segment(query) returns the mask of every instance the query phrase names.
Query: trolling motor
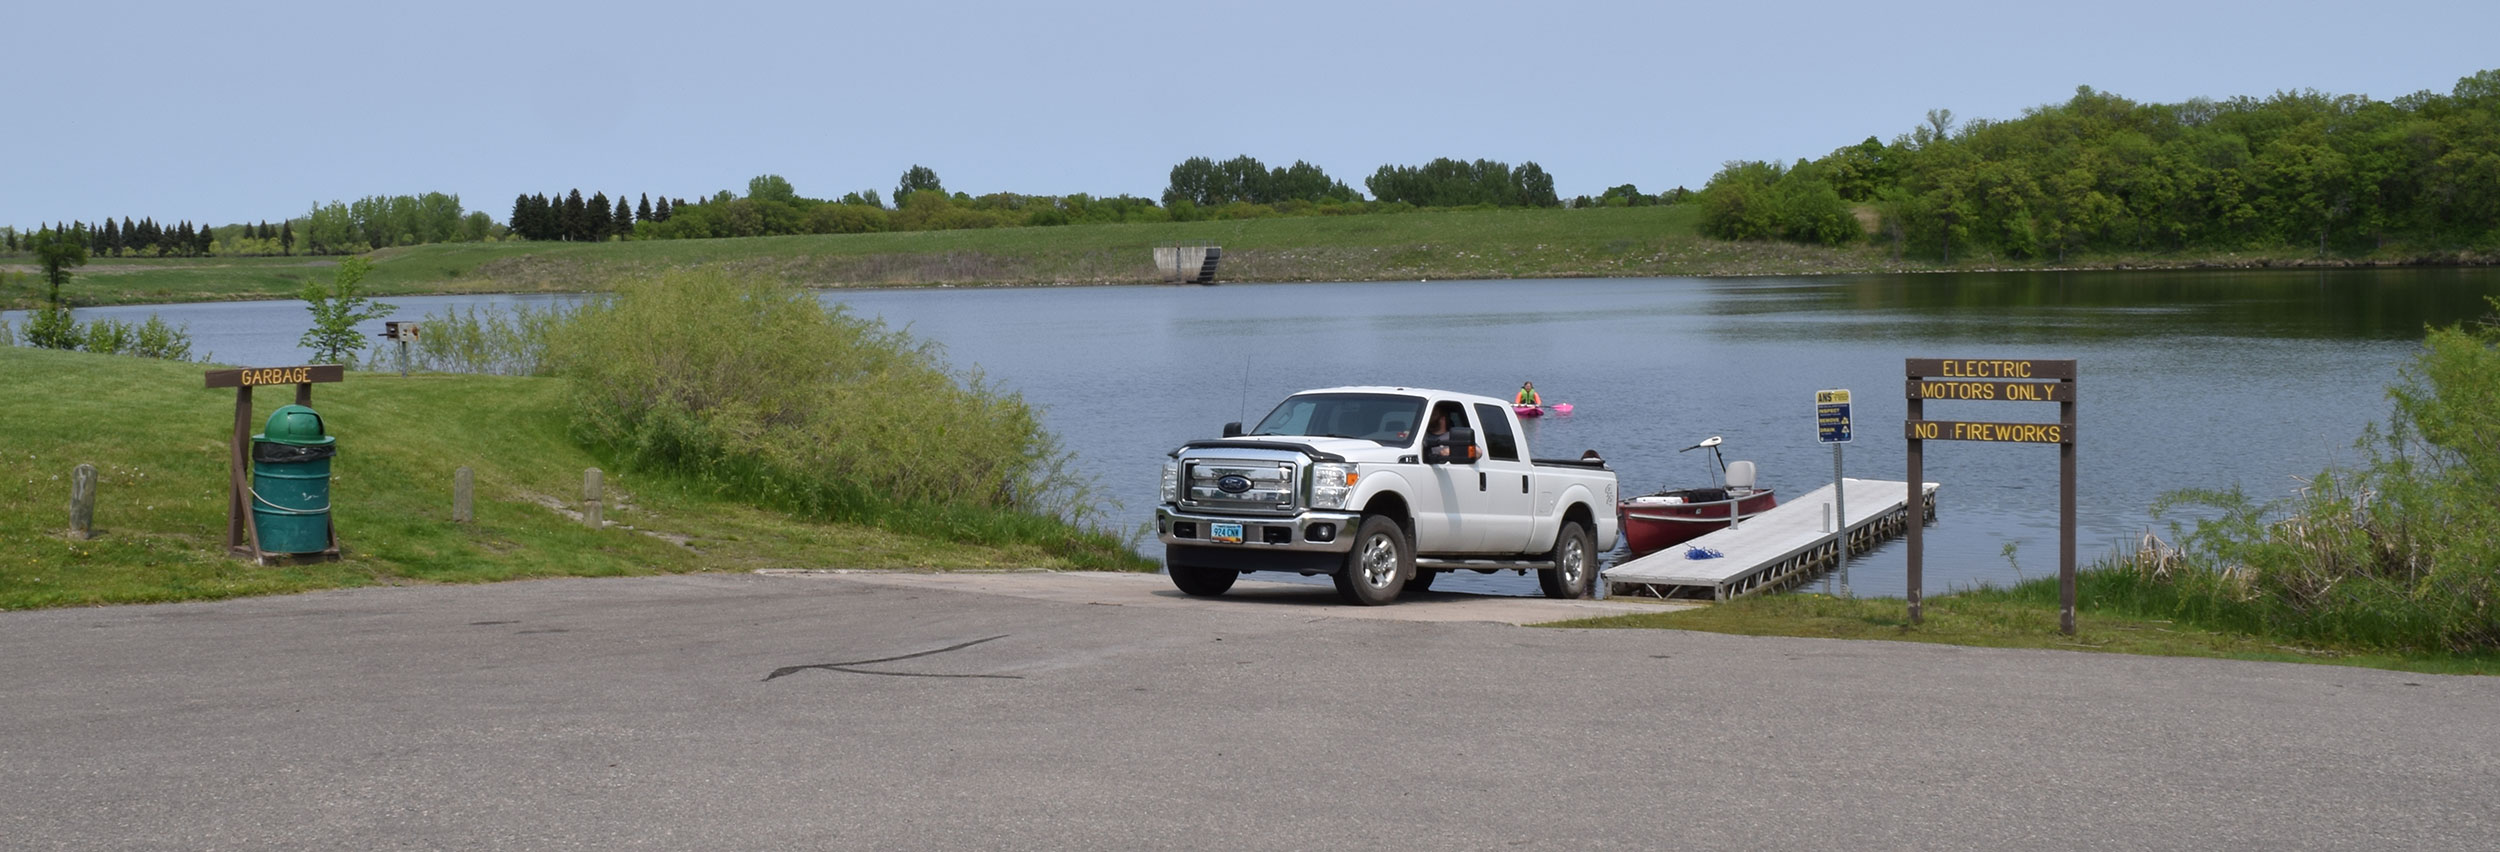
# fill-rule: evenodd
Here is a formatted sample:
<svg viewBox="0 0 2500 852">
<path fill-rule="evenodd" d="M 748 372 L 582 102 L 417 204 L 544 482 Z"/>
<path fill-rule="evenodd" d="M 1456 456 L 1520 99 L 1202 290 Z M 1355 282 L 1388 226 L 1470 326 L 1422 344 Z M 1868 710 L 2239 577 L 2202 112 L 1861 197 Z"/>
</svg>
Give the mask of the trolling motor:
<svg viewBox="0 0 2500 852">
<path fill-rule="evenodd" d="M 1723 442 L 1722 437 L 1714 435 L 1695 444 L 1679 450 L 1679 453 L 1699 449 L 1707 449 L 1718 466 L 1713 472 L 1713 487 L 1725 488 L 1723 474 L 1726 469 L 1726 463 L 1719 447 Z"/>
</svg>

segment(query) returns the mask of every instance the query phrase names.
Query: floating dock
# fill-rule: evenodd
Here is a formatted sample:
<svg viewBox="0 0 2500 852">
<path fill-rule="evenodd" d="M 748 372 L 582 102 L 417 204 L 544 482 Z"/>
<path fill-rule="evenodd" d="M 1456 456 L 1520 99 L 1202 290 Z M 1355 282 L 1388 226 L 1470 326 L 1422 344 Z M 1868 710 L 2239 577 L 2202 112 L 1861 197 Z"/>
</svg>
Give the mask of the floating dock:
<svg viewBox="0 0 2500 852">
<path fill-rule="evenodd" d="M 1725 600 L 1760 591 L 1778 590 L 1800 582 L 1835 563 L 1837 556 L 1831 522 L 1832 484 L 1730 527 L 1601 570 L 1599 577 L 1609 593 Z M 1845 478 L 1850 554 L 1861 553 L 1903 532 L 1910 521 L 1906 482 Z M 1920 522 L 1934 519 L 1938 482 L 1922 483 Z M 1692 559 L 1686 554 L 1696 549 L 1718 552 L 1718 558 Z"/>
</svg>

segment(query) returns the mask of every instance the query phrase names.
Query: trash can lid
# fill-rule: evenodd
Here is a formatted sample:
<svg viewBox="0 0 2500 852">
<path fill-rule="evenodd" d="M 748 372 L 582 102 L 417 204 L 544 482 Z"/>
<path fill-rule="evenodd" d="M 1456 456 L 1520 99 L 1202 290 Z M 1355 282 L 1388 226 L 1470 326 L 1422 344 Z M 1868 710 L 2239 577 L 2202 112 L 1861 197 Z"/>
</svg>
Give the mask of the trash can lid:
<svg viewBox="0 0 2500 852">
<path fill-rule="evenodd" d="M 302 446 L 330 445 L 336 439 L 326 435 L 320 415 L 308 407 L 291 404 L 278 408 L 268 420 L 263 434 L 253 436 L 254 440 Z"/>
</svg>

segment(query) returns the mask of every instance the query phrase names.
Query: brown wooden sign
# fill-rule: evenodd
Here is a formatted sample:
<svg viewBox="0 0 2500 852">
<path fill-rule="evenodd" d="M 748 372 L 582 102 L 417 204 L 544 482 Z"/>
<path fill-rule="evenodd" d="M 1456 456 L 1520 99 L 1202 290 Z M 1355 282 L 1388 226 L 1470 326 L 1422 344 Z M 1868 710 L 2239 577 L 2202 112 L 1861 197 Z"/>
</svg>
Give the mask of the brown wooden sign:
<svg viewBox="0 0 2500 852">
<path fill-rule="evenodd" d="M 341 554 L 333 517 L 326 550 L 316 554 L 274 554 L 261 550 L 256 520 L 246 496 L 252 493 L 250 482 L 250 431 L 253 421 L 253 387 L 295 384 L 294 404 L 310 406 L 313 383 L 343 382 L 343 365 L 306 365 L 302 366 L 245 368 L 206 371 L 206 389 L 235 388 L 236 400 L 230 445 L 230 480 L 226 542 L 230 552 L 266 566 L 274 561 L 337 560 Z"/>
<path fill-rule="evenodd" d="M 2065 444 L 2074 442 L 2074 428 L 2071 424 L 2051 423 L 2014 423 L 1914 420 L 1905 423 L 1905 437 L 1914 440 L 1933 440 Z"/>
<path fill-rule="evenodd" d="M 247 368 L 208 371 L 205 376 L 206 388 L 213 389 L 273 385 L 339 382 L 343 380 L 344 369 L 343 365 L 308 365 L 306 366 Z"/>
<path fill-rule="evenodd" d="M 2075 360 L 1997 359 L 1906 359 L 1906 374 L 1912 377 L 1959 379 L 2052 379 L 2073 380 L 2075 376 Z"/>
<path fill-rule="evenodd" d="M 2075 386 L 2072 382 L 1909 380 L 1905 382 L 1905 399 L 2068 402 L 2074 400 Z"/>
<path fill-rule="evenodd" d="M 1919 506 L 1923 476 L 1923 449 L 1925 441 L 1938 440 L 1998 443 L 2057 444 L 2060 456 L 2060 544 L 2061 632 L 2075 634 L 2076 361 L 2072 360 L 1905 358 L 1905 377 L 1908 505 Z M 1927 420 L 1923 404 L 1930 399 L 1954 402 L 2038 401 L 2059 403 L 2059 421 L 2051 423 L 2021 423 Z M 1922 616 L 1923 524 L 1911 523 L 1906 531 L 1908 612 L 1913 624 Z"/>
</svg>

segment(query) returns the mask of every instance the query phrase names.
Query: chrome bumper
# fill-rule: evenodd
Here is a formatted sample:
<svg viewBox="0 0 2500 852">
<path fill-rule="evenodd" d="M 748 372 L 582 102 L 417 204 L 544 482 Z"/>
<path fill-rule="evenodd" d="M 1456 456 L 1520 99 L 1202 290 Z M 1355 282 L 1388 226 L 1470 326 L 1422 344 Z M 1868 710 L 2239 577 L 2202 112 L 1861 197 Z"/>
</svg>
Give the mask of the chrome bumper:
<svg viewBox="0 0 2500 852">
<path fill-rule="evenodd" d="M 1157 507 L 1156 518 L 1157 537 L 1163 544 L 1237 549 L 1244 552 L 1345 553 L 1351 548 L 1351 539 L 1362 518 L 1359 513 L 1312 510 L 1289 516 L 1258 516 L 1254 517 L 1184 513 L 1169 505 Z M 1217 542 L 1211 536 L 1212 526 L 1219 523 L 1241 524 L 1243 534 L 1240 542 Z M 1323 535 L 1322 540 L 1313 540 L 1314 534 Z"/>
</svg>

